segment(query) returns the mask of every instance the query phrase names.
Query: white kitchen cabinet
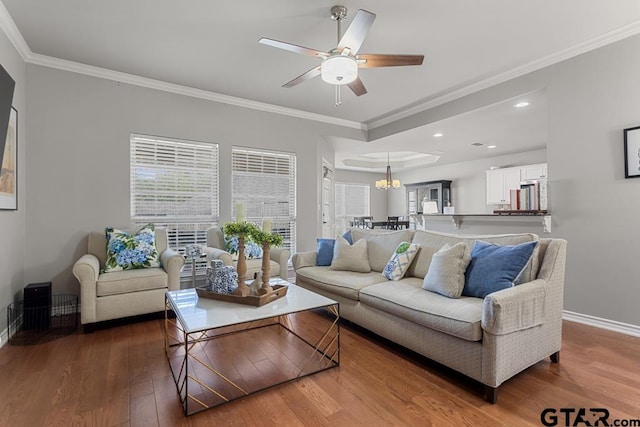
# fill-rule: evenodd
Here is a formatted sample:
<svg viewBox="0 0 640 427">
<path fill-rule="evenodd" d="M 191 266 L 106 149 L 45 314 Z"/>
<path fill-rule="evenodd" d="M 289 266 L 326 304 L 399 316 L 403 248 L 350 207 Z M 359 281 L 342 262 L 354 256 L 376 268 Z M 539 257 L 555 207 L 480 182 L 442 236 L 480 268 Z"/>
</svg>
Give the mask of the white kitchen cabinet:
<svg viewBox="0 0 640 427">
<path fill-rule="evenodd" d="M 528 165 L 520 167 L 521 180 L 533 180 L 538 179 L 547 178 L 547 163 L 543 163 L 539 164 Z"/>
<path fill-rule="evenodd" d="M 510 190 L 520 188 L 521 174 L 521 170 L 518 166 L 513 168 L 509 168 L 497 169 L 486 171 L 487 197 L 487 204 L 510 204 Z"/>
</svg>

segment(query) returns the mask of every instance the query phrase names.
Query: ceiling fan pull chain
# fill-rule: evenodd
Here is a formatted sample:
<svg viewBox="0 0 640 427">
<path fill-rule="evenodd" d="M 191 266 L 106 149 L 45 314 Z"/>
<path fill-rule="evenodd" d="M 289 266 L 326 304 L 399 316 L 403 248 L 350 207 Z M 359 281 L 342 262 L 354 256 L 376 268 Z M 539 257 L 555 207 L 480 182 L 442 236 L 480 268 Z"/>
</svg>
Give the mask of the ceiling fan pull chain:
<svg viewBox="0 0 640 427">
<path fill-rule="evenodd" d="M 337 107 L 341 105 L 342 104 L 341 97 L 341 91 L 340 89 L 341 85 L 335 85 L 335 106 Z"/>
</svg>

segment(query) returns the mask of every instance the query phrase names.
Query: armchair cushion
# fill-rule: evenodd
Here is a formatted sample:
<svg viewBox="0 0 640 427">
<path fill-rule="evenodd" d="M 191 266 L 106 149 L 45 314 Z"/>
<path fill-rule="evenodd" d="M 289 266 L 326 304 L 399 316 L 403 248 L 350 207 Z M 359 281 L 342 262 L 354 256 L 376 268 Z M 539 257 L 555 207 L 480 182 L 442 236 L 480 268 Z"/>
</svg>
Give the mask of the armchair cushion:
<svg viewBox="0 0 640 427">
<path fill-rule="evenodd" d="M 97 288 L 97 296 L 100 297 L 109 295 L 122 294 L 145 290 L 167 288 L 168 286 L 168 274 L 161 268 L 147 268 L 141 269 L 122 271 L 117 271 L 101 274 L 98 279 L 96 284 Z"/>
<path fill-rule="evenodd" d="M 107 242 L 107 257 L 104 270 L 105 273 L 118 271 L 160 266 L 160 257 L 155 242 L 155 234 L 153 224 L 147 224 L 139 230 L 136 234 L 132 235 L 124 231 L 109 227 L 105 229 Z"/>
</svg>

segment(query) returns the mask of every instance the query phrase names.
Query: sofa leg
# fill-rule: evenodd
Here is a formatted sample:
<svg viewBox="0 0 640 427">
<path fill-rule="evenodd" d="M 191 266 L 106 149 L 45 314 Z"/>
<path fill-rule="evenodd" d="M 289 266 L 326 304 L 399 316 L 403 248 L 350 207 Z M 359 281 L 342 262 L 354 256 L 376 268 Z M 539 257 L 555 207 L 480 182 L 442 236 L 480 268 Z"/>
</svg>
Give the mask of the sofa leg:
<svg viewBox="0 0 640 427">
<path fill-rule="evenodd" d="M 89 324 L 83 324 L 82 326 L 84 335 L 85 334 L 89 334 L 95 332 L 95 324 L 91 323 L 87 323 Z"/>
<path fill-rule="evenodd" d="M 494 405 L 497 401 L 497 394 L 498 388 L 496 387 L 492 387 L 485 385 L 485 389 L 486 401 Z"/>
<path fill-rule="evenodd" d="M 550 355 L 551 362 L 554 363 L 559 363 L 560 359 L 560 351 L 558 351 Z"/>
</svg>

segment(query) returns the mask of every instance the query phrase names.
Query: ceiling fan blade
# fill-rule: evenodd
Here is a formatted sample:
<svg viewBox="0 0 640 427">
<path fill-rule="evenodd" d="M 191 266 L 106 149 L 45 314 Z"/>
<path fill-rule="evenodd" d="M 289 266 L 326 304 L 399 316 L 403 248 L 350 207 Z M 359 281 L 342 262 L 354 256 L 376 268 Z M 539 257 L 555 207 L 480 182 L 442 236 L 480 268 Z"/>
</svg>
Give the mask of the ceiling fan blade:
<svg viewBox="0 0 640 427">
<path fill-rule="evenodd" d="M 359 77 L 357 77 L 354 81 L 348 84 L 348 86 L 353 92 L 356 96 L 360 96 L 365 94 L 368 92 L 363 84 L 363 83 Z"/>
<path fill-rule="evenodd" d="M 350 25 L 345 32 L 338 44 L 337 49 L 341 53 L 345 48 L 349 48 L 349 53 L 353 55 L 357 54 L 366 36 L 369 29 L 373 23 L 376 17 L 376 15 L 365 10 L 359 9 Z"/>
<path fill-rule="evenodd" d="M 424 55 L 398 55 L 376 54 L 362 54 L 357 56 L 357 59 L 367 61 L 363 63 L 359 63 L 359 68 L 369 68 L 380 67 L 399 66 L 422 65 L 424 59 Z"/>
<path fill-rule="evenodd" d="M 301 75 L 286 83 L 281 87 L 289 88 L 299 84 L 305 81 L 315 77 L 321 74 L 321 67 L 320 65 L 316 67 L 309 70 Z"/>
<path fill-rule="evenodd" d="M 328 52 L 323 52 L 308 48 L 289 43 L 263 37 L 259 41 L 259 43 L 270 46 L 296 53 L 316 57 L 324 58 L 329 56 Z"/>
</svg>

